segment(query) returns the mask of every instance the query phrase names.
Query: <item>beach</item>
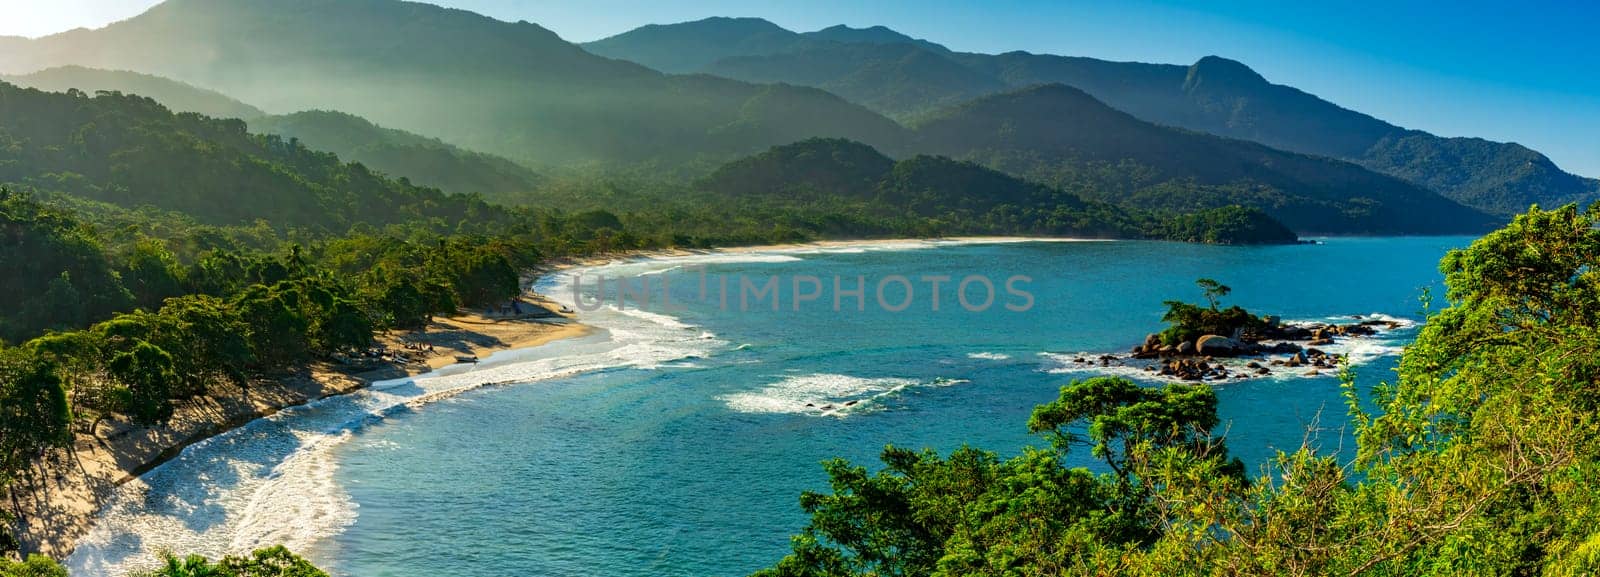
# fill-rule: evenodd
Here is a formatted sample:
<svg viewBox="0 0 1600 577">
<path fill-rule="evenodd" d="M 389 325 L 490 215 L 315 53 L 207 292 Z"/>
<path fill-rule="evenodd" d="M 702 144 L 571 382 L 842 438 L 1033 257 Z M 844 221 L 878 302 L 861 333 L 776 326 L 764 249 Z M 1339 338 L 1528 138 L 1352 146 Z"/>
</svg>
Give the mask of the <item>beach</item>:
<svg viewBox="0 0 1600 577">
<path fill-rule="evenodd" d="M 529 315 L 526 319 L 491 318 L 473 311 L 434 320 L 425 329 L 387 332 L 375 336 L 376 344 L 404 355 L 407 363 L 386 359 L 369 368 L 356 368 L 323 361 L 299 368 L 288 375 L 252 381 L 247 387 L 221 386 L 207 396 L 185 403 L 166 426 L 102 425 L 96 436 L 79 434 L 74 450 L 48 456 L 36 481 L 18 483 L 13 507 L 25 520 L 17 534 L 23 550 L 58 557 L 68 556 L 81 538 L 90 530 L 108 499 L 119 487 L 177 456 L 185 448 L 289 408 L 365 389 L 374 383 L 429 373 L 458 363 L 458 357 L 483 359 L 495 353 L 525 349 L 588 335 L 595 329 L 576 321 L 573 312 L 555 299 L 530 291 L 521 296 L 523 302 L 551 311 L 548 315 Z M 932 239 L 845 240 L 709 249 L 658 249 L 554 260 L 523 277 L 524 286 L 531 286 L 540 278 L 553 278 L 563 271 L 644 260 L 726 256 L 739 259 L 757 252 L 772 254 L 869 250 L 915 250 L 962 244 L 1000 244 L 1024 242 L 1075 242 L 1087 239 L 984 237 Z M 551 285 L 543 291 L 553 295 L 568 287 Z"/>
<path fill-rule="evenodd" d="M 420 375 L 457 363 L 457 357 L 485 358 L 494 353 L 541 346 L 559 340 L 585 336 L 593 330 L 531 291 L 521 297 L 522 301 L 551 311 L 522 318 L 491 318 L 472 313 L 436 318 L 425 329 L 389 332 L 375 336 L 375 346 L 404 353 L 405 363 L 393 355 L 357 366 L 322 360 L 276 376 L 213 385 L 208 394 L 181 403 L 169 423 L 148 427 L 110 420 L 99 423 L 94 434 L 78 431 L 72 449 L 52 451 L 39 462 L 32 479 L 19 479 L 9 491 L 10 509 L 17 515 L 16 534 L 21 550 L 61 558 L 71 553 L 79 539 L 91 528 L 100 510 L 117 488 L 180 454 L 186 447 L 288 408 L 364 389 L 376 382 Z M 408 350 L 405 343 L 415 343 L 420 350 Z"/>
</svg>

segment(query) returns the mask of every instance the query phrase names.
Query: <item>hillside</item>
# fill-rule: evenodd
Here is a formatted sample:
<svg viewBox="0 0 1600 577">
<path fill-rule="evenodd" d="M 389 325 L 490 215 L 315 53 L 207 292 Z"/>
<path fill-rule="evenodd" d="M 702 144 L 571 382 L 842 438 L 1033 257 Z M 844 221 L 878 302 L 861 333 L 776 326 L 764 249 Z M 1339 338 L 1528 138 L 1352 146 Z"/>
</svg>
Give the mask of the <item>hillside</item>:
<svg viewBox="0 0 1600 577">
<path fill-rule="evenodd" d="M 595 56 L 535 24 L 502 22 L 469 12 L 395 0 L 169 0 L 138 16 L 95 30 L 76 30 L 23 43 L 0 54 L 0 70 L 23 72 L 67 64 L 131 70 L 176 79 L 251 102 L 270 112 L 328 109 L 356 114 L 379 125 L 438 138 L 455 145 L 537 165 L 580 163 L 680 163 L 705 159 L 724 160 L 812 136 L 838 136 L 873 142 L 893 141 L 901 127 L 875 113 L 820 90 L 787 86 L 766 86 L 703 76 L 670 76 L 637 64 Z"/>
<path fill-rule="evenodd" d="M 193 112 L 217 118 L 237 118 L 249 120 L 265 115 L 261 110 L 217 92 L 156 76 L 127 71 L 94 69 L 77 66 L 63 66 L 17 76 L 0 76 L 0 80 L 20 86 L 55 92 L 65 92 L 70 89 L 77 89 L 91 95 L 100 91 L 113 91 L 144 96 L 155 100 L 175 112 Z"/>
<path fill-rule="evenodd" d="M 1108 107 L 1081 90 L 1059 85 L 1047 85 L 987 97 L 932 115 L 916 127 L 915 148 L 921 152 L 971 160 L 1057 186 L 1084 196 L 1128 206 L 1173 211 L 1188 211 L 1236 204 L 1257 207 L 1301 233 L 1427 234 L 1481 232 L 1494 220 L 1417 186 L 1340 161 L 1279 151 L 1254 143 L 1157 126 Z"/>
<path fill-rule="evenodd" d="M 147 206 L 184 213 L 206 224 L 251 224 L 262 218 L 276 225 L 341 232 L 357 222 L 378 225 L 438 217 L 454 222 L 470 216 L 493 219 L 493 212 L 482 202 L 390 180 L 359 164 L 343 164 L 336 156 L 279 139 L 249 134 L 243 121 L 173 113 L 150 98 L 109 93 L 96 96 L 47 92 L 0 83 L 0 181 L 128 207 Z"/>
<path fill-rule="evenodd" d="M 1012 122 L 1024 127 L 1063 120 L 1008 112 L 976 122 L 943 122 L 935 135 L 919 133 L 828 90 L 879 103 L 908 102 L 937 111 L 1007 85 L 988 82 L 956 56 L 885 29 L 830 28 L 810 35 L 784 35 L 762 20 L 720 19 L 697 23 L 709 36 L 694 33 L 659 53 L 712 55 L 706 50 L 776 50 L 793 41 L 844 54 L 896 55 L 891 63 L 841 76 L 827 65 L 845 58 L 817 58 L 810 87 L 780 83 L 756 84 L 709 75 L 668 75 L 637 64 L 595 56 L 534 24 L 501 22 L 464 11 L 390 0 L 286 0 L 269 4 L 244 0 L 170 0 L 137 17 L 97 30 L 79 30 L 23 43 L 24 49 L 0 54 L 0 68 L 18 69 L 67 61 L 158 74 L 244 97 L 268 110 L 332 109 L 352 113 L 381 126 L 437 138 L 452 145 L 502 156 L 526 166 L 699 175 L 728 160 L 813 137 L 841 138 L 866 143 L 896 158 L 927 152 L 958 157 L 1125 206 L 1173 211 L 1241 204 L 1263 208 L 1302 233 L 1432 233 L 1448 215 L 1391 213 L 1346 202 L 1280 204 L 1285 195 L 1327 198 L 1360 194 L 1390 200 L 1415 191 L 1343 164 L 1297 159 L 1290 170 L 1269 165 L 1300 157 L 1228 145 L 1222 153 L 1194 146 L 1191 136 L 1137 122 L 1116 123 L 1099 144 L 1127 139 L 1194 155 L 1175 163 L 1138 157 L 1138 150 L 1094 150 L 1095 165 L 1083 165 L 1077 153 L 1044 140 L 1027 163 L 995 143 L 958 147 L 960 141 L 984 142 Z M 398 155 L 366 157 L 383 172 L 457 190 L 490 191 L 508 185 L 497 177 L 465 181 L 415 173 L 431 165 Z M 353 141 L 307 136 L 317 143 L 362 159 Z M 1482 218 L 1453 219 L 1455 229 L 1477 230 Z M 886 80 L 905 91 L 876 94 L 873 88 Z"/>
<path fill-rule="evenodd" d="M 287 139 L 295 139 L 311 148 L 333 152 L 343 159 L 358 162 L 397 178 L 404 178 L 410 182 L 455 193 L 482 193 L 489 194 L 529 190 L 539 185 L 541 177 L 532 171 L 504 158 L 461 149 L 438 140 L 398 130 L 380 127 L 357 116 L 331 111 L 307 111 L 287 115 L 262 117 L 249 122 L 252 132 L 279 135 Z"/>
<path fill-rule="evenodd" d="M 700 182 L 698 187 L 733 202 L 757 202 L 787 206 L 829 206 L 844 212 L 879 218 L 943 223 L 947 234 L 979 232 L 1102 238 L 1148 238 L 1231 244 L 1292 243 L 1298 239 L 1292 231 L 1260 212 L 1236 207 L 1207 207 L 1182 218 L 1091 200 L 1051 187 L 1019 179 L 979 165 L 943 157 L 920 155 L 896 162 L 867 145 L 839 139 L 814 139 L 778 147 L 725 165 Z"/>
<path fill-rule="evenodd" d="M 1600 181 L 1567 174 L 1544 156 L 1521 145 L 1473 139 L 1444 138 L 1404 128 L 1341 107 L 1294 88 L 1273 84 L 1242 63 L 1214 56 L 1203 58 L 1189 66 L 1106 61 L 1090 58 L 1011 52 L 997 55 L 954 52 L 889 30 L 833 36 L 838 42 L 826 43 L 796 32 L 784 37 L 767 22 L 762 38 L 785 37 L 786 43 L 767 43 L 761 51 L 739 52 L 743 45 L 730 29 L 715 54 L 705 54 L 701 68 L 679 67 L 679 71 L 702 71 L 742 80 L 791 83 L 824 88 L 885 114 L 909 119 L 961 99 L 1056 82 L 1077 88 L 1114 107 L 1147 121 L 1261 143 L 1282 150 L 1343 159 L 1417 184 L 1460 202 L 1503 217 L 1522 211 L 1531 203 L 1550 205 L 1600 198 Z M 680 44 L 703 28 L 696 23 L 652 27 L 648 35 L 629 32 L 584 46 L 609 56 L 645 62 L 662 47 Z"/>
</svg>

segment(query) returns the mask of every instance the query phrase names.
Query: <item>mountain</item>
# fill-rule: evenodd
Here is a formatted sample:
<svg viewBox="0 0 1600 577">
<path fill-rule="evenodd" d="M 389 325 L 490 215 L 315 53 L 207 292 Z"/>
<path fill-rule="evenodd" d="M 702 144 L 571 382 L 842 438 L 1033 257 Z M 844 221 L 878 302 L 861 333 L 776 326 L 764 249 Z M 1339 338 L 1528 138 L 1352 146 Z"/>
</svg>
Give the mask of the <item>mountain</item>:
<svg viewBox="0 0 1600 577">
<path fill-rule="evenodd" d="M 1106 238 L 1148 238 L 1234 244 L 1291 243 L 1298 239 L 1291 230 L 1257 210 L 1230 206 L 1196 211 L 1184 216 L 1163 215 L 1136 208 L 1119 207 L 1018 178 L 972 163 L 936 156 L 918 155 L 897 162 L 865 144 L 839 139 L 813 139 L 783 146 L 724 165 L 698 183 L 700 188 L 735 202 L 756 201 L 793 207 L 826 206 L 871 218 L 934 222 L 956 230 Z"/>
<path fill-rule="evenodd" d="M 1008 89 L 1006 84 L 912 43 L 892 43 L 883 45 L 829 43 L 807 50 L 766 55 L 728 57 L 703 67 L 707 73 L 753 82 L 784 82 L 820 88 L 888 115 L 903 117 Z"/>
<path fill-rule="evenodd" d="M 580 45 L 586 50 L 597 55 L 628 60 L 668 73 L 690 73 L 700 71 L 704 66 L 727 57 L 772 54 L 788 51 L 806 43 L 804 37 L 761 18 L 740 18 L 714 17 L 697 21 L 670 25 L 648 25 L 623 34 Z"/>
<path fill-rule="evenodd" d="M 771 55 L 837 47 L 842 44 L 900 45 L 938 52 L 949 52 L 943 46 L 907 36 L 882 26 L 855 28 L 839 25 L 808 33 L 795 33 L 762 18 L 712 17 L 700 20 L 667 25 L 649 25 L 600 40 L 581 44 L 583 49 L 597 55 L 631 61 L 668 73 L 690 73 L 707 71 L 708 66 L 726 58 Z"/>
<path fill-rule="evenodd" d="M 1083 196 L 1127 206 L 1181 212 L 1239 204 L 1259 208 L 1295 230 L 1305 233 L 1421 234 L 1482 232 L 1495 220 L 1410 183 L 1337 160 L 1280 151 L 1256 143 L 1155 125 L 1109 107 L 1081 90 L 1056 84 L 985 97 L 930 116 L 915 127 L 914 147 L 917 151 L 969 160 L 1060 187 Z"/>
<path fill-rule="evenodd" d="M 1016 149 L 954 147 L 964 137 L 924 126 L 916 131 L 824 89 L 783 83 L 759 84 L 705 74 L 673 75 L 589 53 L 535 24 L 502 22 L 464 11 L 393 0 L 169 0 L 138 16 L 97 30 L 79 30 L 21 43 L 21 49 L 0 53 L 0 69 L 24 70 L 70 63 L 160 75 L 242 98 L 269 110 L 339 110 L 365 118 L 373 124 L 435 138 L 458 147 L 503 156 L 526 166 L 592 166 L 701 174 L 728 160 L 816 136 L 861 141 L 897 158 L 929 152 L 967 159 L 1129 206 L 1214 208 L 1238 204 L 1263 208 L 1300 231 L 1337 233 L 1434 231 L 1433 214 L 1391 215 L 1385 206 L 1365 211 L 1338 204 L 1345 217 L 1288 213 L 1314 205 L 1272 206 L 1287 195 L 1389 197 L 1354 187 L 1376 184 L 1396 195 L 1414 191 L 1340 163 L 1299 162 L 1295 179 L 1264 163 L 1283 162 L 1293 155 L 1242 154 L 1231 144 L 1221 153 L 1194 148 L 1183 133 L 1123 122 L 1114 127 L 1132 134 L 1104 134 L 1103 139 L 1134 138 L 1194 154 L 1177 165 L 1118 149 L 1099 150 L 1088 165 L 1063 148 L 1034 150 L 1037 162 L 1019 162 Z M 721 19 L 694 23 L 721 35 L 699 47 L 778 46 L 793 40 L 846 54 L 861 52 L 894 57 L 884 66 L 834 78 L 827 87 L 866 99 L 867 90 L 886 78 L 907 90 L 883 93 L 885 102 L 915 102 L 936 111 L 1006 84 L 984 84 L 959 58 L 882 30 L 828 29 L 812 35 L 785 35 L 764 21 Z M 1014 123 L 1020 130 L 1061 120 L 1001 114 L 990 123 L 947 123 L 935 127 L 962 126 L 976 143 L 987 140 Z M 1074 174 L 1127 197 L 1118 199 L 1065 179 Z M 1237 165 L 1231 173 L 1212 174 L 1217 163 Z M 1457 228 L 1476 226 L 1481 218 L 1461 218 Z M 384 172 L 420 178 L 409 171 L 386 166 Z M 1390 217 L 1416 221 L 1411 229 Z M 329 147 L 356 149 L 329 139 Z M 831 38 L 867 40 L 845 44 Z"/>
<path fill-rule="evenodd" d="M 943 46 L 926 40 L 914 38 L 880 25 L 861 28 L 854 28 L 844 25 L 835 25 L 821 30 L 801 34 L 806 38 L 830 42 L 864 44 L 895 45 L 899 44 L 910 45 L 939 52 L 950 52 Z"/>
<path fill-rule="evenodd" d="M 878 143 L 895 139 L 902 128 L 886 118 L 819 89 L 779 85 L 759 85 L 714 77 L 668 75 L 643 66 L 593 55 L 535 24 L 503 22 L 465 11 L 391 0 L 168 0 L 133 18 L 93 30 L 76 30 L 18 44 L 0 55 L 0 70 L 22 72 L 67 64 L 131 70 L 171 78 L 244 99 L 272 113 L 328 108 L 355 114 L 384 126 L 435 137 L 450 143 L 532 164 L 607 163 L 682 163 L 707 159 L 719 161 L 813 136 L 839 136 Z"/>
<path fill-rule="evenodd" d="M 507 159 L 462 149 L 440 141 L 403 131 L 381 127 L 354 115 L 331 111 L 307 111 L 287 115 L 258 118 L 249 122 L 253 132 L 278 135 L 301 142 L 311 148 L 332 152 L 346 160 L 358 162 L 395 177 L 448 192 L 490 194 L 531 190 L 543 180 L 538 174 Z"/>
<path fill-rule="evenodd" d="M 146 96 L 177 112 L 193 112 L 217 118 L 253 119 L 265 115 L 261 110 L 222 94 L 165 78 L 128 71 L 95 69 L 78 66 L 63 66 L 16 76 L 0 76 L 0 80 L 20 86 L 55 92 L 63 92 L 74 88 L 92 95 L 100 91 L 113 91 Z"/>
<path fill-rule="evenodd" d="M 381 225 L 441 219 L 449 223 L 498 219 L 496 211 L 481 201 L 391 180 L 358 164 L 344 164 L 335 156 L 275 137 L 249 134 L 243 121 L 173 113 L 153 100 L 135 95 L 105 93 L 92 97 L 78 93 L 47 92 L 0 83 L 0 184 L 52 193 L 61 193 L 129 208 L 150 207 L 185 214 L 206 225 L 249 225 L 263 219 L 279 226 L 341 232 L 358 223 Z"/>
<path fill-rule="evenodd" d="M 786 43 L 771 43 L 759 51 L 739 52 L 738 37 L 726 38 L 718 52 L 703 54 L 701 68 L 679 67 L 679 72 L 700 71 L 742 80 L 791 83 L 823 88 L 890 116 L 909 120 L 955 101 L 1042 84 L 1060 83 L 1080 89 L 1113 107 L 1147 121 L 1261 143 L 1284 150 L 1343 159 L 1405 179 L 1470 206 L 1501 216 L 1522 212 L 1533 202 L 1547 206 L 1600 199 L 1600 181 L 1567 174 L 1544 156 L 1518 144 L 1442 137 L 1400 127 L 1341 107 L 1294 88 L 1273 84 L 1242 63 L 1210 55 L 1189 66 L 1106 61 L 1090 58 L 1011 52 L 997 55 L 951 52 L 941 46 L 920 43 L 885 28 L 869 33 L 832 35 L 833 44 L 797 41 L 808 37 L 794 33 Z M 648 36 L 625 33 L 587 46 L 603 45 L 608 56 L 647 62 L 647 55 L 695 33 L 696 27 L 685 25 L 654 26 Z M 762 31 L 765 38 L 783 37 L 769 22 Z"/>
</svg>

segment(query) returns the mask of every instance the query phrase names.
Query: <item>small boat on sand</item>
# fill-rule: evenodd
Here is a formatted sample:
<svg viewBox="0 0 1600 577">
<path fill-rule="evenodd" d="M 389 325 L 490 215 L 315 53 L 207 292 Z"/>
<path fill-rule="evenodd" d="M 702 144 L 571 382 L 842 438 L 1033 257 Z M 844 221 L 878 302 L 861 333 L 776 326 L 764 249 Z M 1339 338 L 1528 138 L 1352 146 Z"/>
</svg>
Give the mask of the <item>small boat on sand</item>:
<svg viewBox="0 0 1600 577">
<path fill-rule="evenodd" d="M 454 357 L 457 362 L 464 363 L 476 363 L 480 360 L 475 356 L 467 355 L 459 355 Z"/>
</svg>

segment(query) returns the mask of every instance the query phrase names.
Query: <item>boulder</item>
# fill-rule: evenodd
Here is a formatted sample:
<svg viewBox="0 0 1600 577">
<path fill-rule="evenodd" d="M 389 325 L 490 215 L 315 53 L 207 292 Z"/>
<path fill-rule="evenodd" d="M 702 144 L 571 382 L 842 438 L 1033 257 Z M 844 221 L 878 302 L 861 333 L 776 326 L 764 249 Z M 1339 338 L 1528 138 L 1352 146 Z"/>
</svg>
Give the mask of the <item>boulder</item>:
<svg viewBox="0 0 1600 577">
<path fill-rule="evenodd" d="M 1195 343 L 1192 341 L 1184 341 L 1177 346 L 1177 353 L 1185 355 L 1194 354 L 1196 351 Z"/>
<path fill-rule="evenodd" d="M 1233 356 L 1242 353 L 1244 348 L 1243 344 L 1234 339 L 1218 335 L 1207 335 L 1199 338 L 1196 342 L 1196 352 L 1202 355 L 1213 356 Z"/>
<path fill-rule="evenodd" d="M 1161 338 L 1159 333 L 1149 333 L 1144 341 L 1143 346 L 1147 349 L 1157 349 L 1162 346 Z"/>
<path fill-rule="evenodd" d="M 1288 342 L 1280 342 L 1273 345 L 1269 352 L 1283 354 L 1290 354 L 1298 352 L 1302 350 L 1300 346 L 1296 344 Z"/>
</svg>

